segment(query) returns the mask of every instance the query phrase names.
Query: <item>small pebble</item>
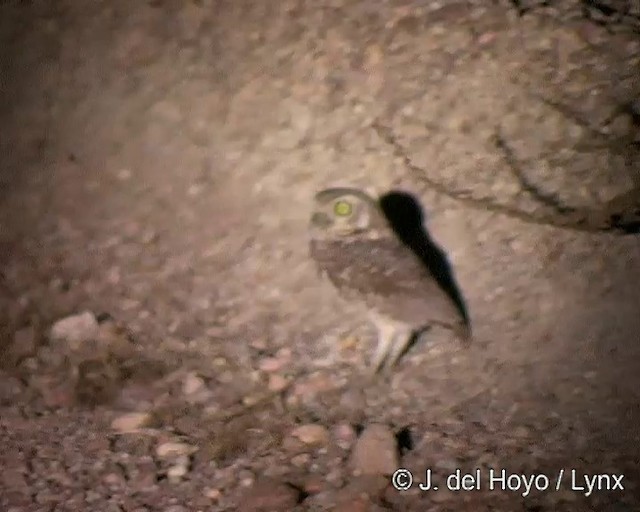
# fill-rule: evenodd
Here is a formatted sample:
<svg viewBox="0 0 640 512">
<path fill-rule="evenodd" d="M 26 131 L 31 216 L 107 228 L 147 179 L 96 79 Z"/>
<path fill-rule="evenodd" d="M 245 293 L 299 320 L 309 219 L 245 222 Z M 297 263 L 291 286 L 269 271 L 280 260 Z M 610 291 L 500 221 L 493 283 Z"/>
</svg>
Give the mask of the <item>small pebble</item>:
<svg viewBox="0 0 640 512">
<path fill-rule="evenodd" d="M 156 448 L 156 455 L 160 458 L 164 459 L 178 457 L 186 455 L 190 455 L 197 451 L 197 448 L 188 444 L 179 442 L 168 441 L 161 444 Z"/>
<path fill-rule="evenodd" d="M 222 497 L 222 493 L 219 489 L 215 488 L 206 488 L 204 492 L 204 496 L 212 500 L 213 501 L 217 501 Z"/>
<path fill-rule="evenodd" d="M 279 392 L 284 390 L 287 386 L 289 382 L 285 377 L 279 374 L 274 373 L 269 376 L 268 383 L 268 387 L 269 391 L 274 392 Z"/>
<path fill-rule="evenodd" d="M 170 467 L 167 471 L 167 477 L 171 483 L 175 483 L 181 480 L 188 472 L 188 466 L 183 464 L 178 464 Z"/>
<path fill-rule="evenodd" d="M 302 453 L 295 456 L 291 458 L 291 464 L 296 467 L 299 468 L 303 467 L 309 464 L 311 458 L 310 454 L 306 453 Z"/>
<path fill-rule="evenodd" d="M 329 437 L 328 430 L 324 426 L 316 424 L 305 424 L 297 427 L 291 432 L 291 436 L 296 438 L 306 445 L 324 445 L 328 443 Z"/>
<path fill-rule="evenodd" d="M 93 313 L 86 311 L 76 315 L 69 316 L 59 320 L 51 327 L 49 335 L 53 341 L 64 341 L 68 343 L 76 343 L 86 341 L 96 337 L 99 329 L 99 325 Z"/>
<path fill-rule="evenodd" d="M 357 436 L 354 428 L 350 425 L 346 423 L 342 423 L 337 425 L 333 429 L 333 434 L 339 447 L 343 449 L 347 449 L 351 447 Z"/>
<path fill-rule="evenodd" d="M 262 359 L 258 364 L 258 368 L 262 371 L 268 373 L 277 372 L 281 370 L 287 362 L 283 360 L 276 357 L 268 357 Z"/>
<path fill-rule="evenodd" d="M 148 425 L 151 419 L 151 414 L 144 412 L 131 412 L 123 415 L 113 420 L 111 424 L 112 429 L 123 433 L 136 431 Z"/>
<path fill-rule="evenodd" d="M 192 395 L 197 393 L 205 388 L 205 383 L 203 379 L 194 373 L 190 373 L 185 376 L 183 381 L 182 388 L 182 392 L 186 395 Z"/>
</svg>

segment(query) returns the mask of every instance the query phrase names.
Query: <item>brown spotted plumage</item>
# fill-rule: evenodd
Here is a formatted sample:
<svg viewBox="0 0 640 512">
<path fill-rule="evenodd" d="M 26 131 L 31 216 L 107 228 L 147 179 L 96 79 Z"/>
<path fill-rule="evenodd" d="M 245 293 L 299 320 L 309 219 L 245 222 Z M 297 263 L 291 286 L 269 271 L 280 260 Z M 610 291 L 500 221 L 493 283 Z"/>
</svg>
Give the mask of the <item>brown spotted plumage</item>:
<svg viewBox="0 0 640 512">
<path fill-rule="evenodd" d="M 395 235 L 376 200 L 358 189 L 333 188 L 320 191 L 315 198 L 315 208 L 311 221 L 310 253 L 322 274 L 326 276 L 345 299 L 365 303 L 379 332 L 378 346 L 371 364 L 376 371 L 385 363 L 391 367 L 407 347 L 414 333 L 432 325 L 440 325 L 455 330 L 465 341 L 469 336 L 466 320 L 457 305 L 443 289 L 420 258 Z"/>
</svg>

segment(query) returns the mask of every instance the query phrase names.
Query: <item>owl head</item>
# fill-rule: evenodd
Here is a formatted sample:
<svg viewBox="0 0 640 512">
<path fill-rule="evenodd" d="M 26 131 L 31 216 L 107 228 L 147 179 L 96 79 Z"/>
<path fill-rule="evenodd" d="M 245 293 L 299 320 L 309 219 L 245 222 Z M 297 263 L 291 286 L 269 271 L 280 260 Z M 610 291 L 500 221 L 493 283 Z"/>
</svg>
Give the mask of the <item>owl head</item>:
<svg viewBox="0 0 640 512">
<path fill-rule="evenodd" d="M 323 189 L 314 196 L 314 209 L 311 217 L 310 226 L 312 236 L 317 239 L 328 239 L 355 236 L 362 238 L 376 239 L 389 232 L 389 225 L 380 208 L 378 200 L 358 189 L 341 187 Z"/>
</svg>

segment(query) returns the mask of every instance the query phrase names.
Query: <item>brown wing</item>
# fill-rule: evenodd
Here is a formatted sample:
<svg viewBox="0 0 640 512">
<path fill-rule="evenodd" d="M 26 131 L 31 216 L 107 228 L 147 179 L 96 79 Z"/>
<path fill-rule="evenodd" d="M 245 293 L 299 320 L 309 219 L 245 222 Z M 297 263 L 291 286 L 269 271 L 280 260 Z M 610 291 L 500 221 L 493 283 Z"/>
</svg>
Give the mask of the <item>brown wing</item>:
<svg viewBox="0 0 640 512">
<path fill-rule="evenodd" d="M 348 297 L 356 295 L 362 297 L 369 307 L 381 313 L 416 326 L 422 326 L 432 322 L 439 322 L 453 327 L 460 324 L 462 316 L 458 308 L 446 292 L 442 289 L 426 267 L 413 252 L 398 240 L 391 238 L 384 238 L 377 240 L 344 240 L 312 242 L 311 247 L 312 256 L 333 284 Z"/>
</svg>

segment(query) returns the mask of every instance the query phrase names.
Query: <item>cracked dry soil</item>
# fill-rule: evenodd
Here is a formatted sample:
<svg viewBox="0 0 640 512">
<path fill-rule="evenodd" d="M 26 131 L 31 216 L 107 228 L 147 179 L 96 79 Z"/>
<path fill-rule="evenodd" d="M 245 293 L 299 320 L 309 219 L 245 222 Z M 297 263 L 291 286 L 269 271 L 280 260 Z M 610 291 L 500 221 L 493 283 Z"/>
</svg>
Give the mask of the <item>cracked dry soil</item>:
<svg viewBox="0 0 640 512">
<path fill-rule="evenodd" d="M 0 462 L 1 511 L 393 510 L 628 511 L 640 509 L 640 286 L 640 248 L 637 235 L 555 228 L 553 222 L 527 222 L 559 214 L 533 188 L 573 208 L 599 211 L 623 197 L 639 200 L 638 117 L 640 40 L 638 2 L 456 2 L 343 0 L 258 2 L 243 1 L 8 1 L 0 4 Z M 436 328 L 407 354 L 393 373 L 367 380 L 364 371 L 374 340 L 364 314 L 318 279 L 306 251 L 310 200 L 317 188 L 347 183 L 379 192 L 398 187 L 412 192 L 424 203 L 430 235 L 447 251 L 471 315 L 476 343 L 465 351 Z M 490 490 L 487 479 L 491 470 L 550 478 L 547 490 Z M 397 466 L 413 471 L 418 481 L 429 467 L 443 488 L 431 492 L 394 490 L 389 476 Z M 580 485 L 583 475 L 624 475 L 623 489 L 571 489 L 571 469 Z M 479 491 L 445 491 L 443 477 L 458 470 L 481 473 Z M 519 162 L 517 175 L 494 142 L 498 132 Z M 406 158 L 372 127 L 377 122 L 393 133 Z M 483 208 L 488 199 L 511 210 Z"/>
</svg>

